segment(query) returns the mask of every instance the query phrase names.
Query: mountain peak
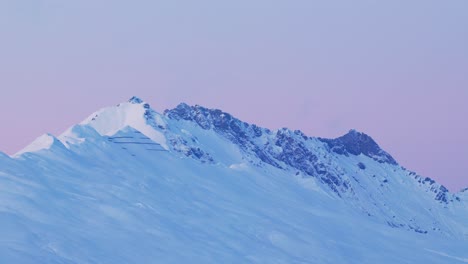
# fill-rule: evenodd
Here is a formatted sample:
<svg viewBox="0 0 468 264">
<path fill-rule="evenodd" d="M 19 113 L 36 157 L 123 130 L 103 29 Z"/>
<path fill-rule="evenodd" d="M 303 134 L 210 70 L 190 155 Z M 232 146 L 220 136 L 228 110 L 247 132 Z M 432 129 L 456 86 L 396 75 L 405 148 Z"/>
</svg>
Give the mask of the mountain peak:
<svg viewBox="0 0 468 264">
<path fill-rule="evenodd" d="M 318 138 L 322 141 L 328 144 L 328 145 L 332 151 L 338 154 L 349 155 L 358 155 L 362 154 L 372 158 L 377 161 L 383 163 L 388 163 L 396 165 L 397 163 L 392 156 L 380 148 L 380 146 L 368 135 L 362 132 L 360 132 L 352 128 L 348 133 L 342 136 L 335 139 L 328 139 Z"/>
<path fill-rule="evenodd" d="M 356 135 L 365 134 L 361 132 L 360 132 L 355 129 L 350 129 L 347 134 L 344 135 Z"/>
<path fill-rule="evenodd" d="M 340 137 L 338 138 L 341 138 L 353 141 L 363 142 L 368 143 L 372 145 L 380 148 L 376 142 L 374 141 L 372 137 L 363 132 L 361 132 L 355 129 L 350 129 L 347 133 Z"/>
<path fill-rule="evenodd" d="M 190 119 L 192 110 L 194 108 L 185 103 L 180 103 L 173 109 L 164 111 L 164 114 L 177 119 L 182 119 L 186 120 Z"/>
<path fill-rule="evenodd" d="M 126 103 L 123 103 L 116 106 L 108 107 L 102 109 L 90 115 L 87 119 L 80 123 L 82 125 L 88 125 L 94 129 L 99 135 L 111 136 L 128 126 L 133 128 L 141 132 L 155 142 L 158 143 L 167 148 L 166 140 L 163 134 L 160 130 L 166 126 L 162 116 L 156 112 L 146 103 L 141 99 L 135 96 Z"/>
<path fill-rule="evenodd" d="M 136 104 L 141 104 L 145 102 L 140 98 L 136 96 L 132 96 L 128 101 L 129 103 Z"/>
</svg>

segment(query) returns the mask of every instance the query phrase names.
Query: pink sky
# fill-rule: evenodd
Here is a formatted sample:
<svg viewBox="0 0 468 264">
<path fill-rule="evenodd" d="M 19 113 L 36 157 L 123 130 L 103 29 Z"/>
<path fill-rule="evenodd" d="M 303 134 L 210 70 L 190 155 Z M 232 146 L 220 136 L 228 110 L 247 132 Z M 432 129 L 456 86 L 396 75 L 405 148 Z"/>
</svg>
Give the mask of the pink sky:
<svg viewBox="0 0 468 264">
<path fill-rule="evenodd" d="M 37 0 L 20 1 L 9 0 L 0 2 L 0 85 L 2 93 L 0 104 L 0 120 L 2 127 L 0 150 L 12 154 L 46 131 L 58 134 L 99 108 L 125 101 L 133 95 L 139 95 L 160 112 L 181 102 L 222 109 L 246 121 L 273 129 L 283 127 L 302 130 L 311 136 L 336 137 L 354 128 L 369 134 L 402 165 L 423 175 L 434 178 L 454 191 L 468 186 L 468 141 L 467 137 L 468 91 L 468 2 L 427 0 L 374 2 L 370 1 L 234 1 L 227 3 L 211 0 L 191 1 L 80 1 Z"/>
</svg>

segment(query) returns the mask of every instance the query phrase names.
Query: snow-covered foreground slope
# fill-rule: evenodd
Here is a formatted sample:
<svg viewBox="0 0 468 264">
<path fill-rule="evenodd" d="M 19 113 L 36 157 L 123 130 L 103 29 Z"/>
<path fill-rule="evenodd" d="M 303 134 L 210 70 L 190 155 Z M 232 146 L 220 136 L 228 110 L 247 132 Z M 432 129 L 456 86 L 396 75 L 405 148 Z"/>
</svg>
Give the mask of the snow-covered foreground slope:
<svg viewBox="0 0 468 264">
<path fill-rule="evenodd" d="M 98 111 L 80 124 L 71 128 L 57 138 L 50 135 L 43 136 L 13 158 L 0 154 L 0 263 L 468 263 L 468 191 L 452 194 L 440 185 L 401 167 L 367 135 L 354 131 L 334 140 L 307 137 L 301 132 L 284 129 L 272 131 L 244 123 L 221 111 L 183 104 L 160 115 L 137 97 L 128 102 Z"/>
</svg>

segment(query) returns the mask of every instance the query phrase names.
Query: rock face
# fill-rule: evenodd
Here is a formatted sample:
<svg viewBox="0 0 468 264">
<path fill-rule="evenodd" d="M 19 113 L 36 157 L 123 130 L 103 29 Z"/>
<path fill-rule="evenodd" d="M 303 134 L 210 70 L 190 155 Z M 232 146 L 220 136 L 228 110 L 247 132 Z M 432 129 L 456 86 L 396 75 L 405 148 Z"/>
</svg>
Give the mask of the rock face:
<svg viewBox="0 0 468 264">
<path fill-rule="evenodd" d="M 388 163 L 393 165 L 397 165 L 397 163 L 390 154 L 382 150 L 374 140 L 369 136 L 363 133 L 359 132 L 355 130 L 350 130 L 347 134 L 341 137 L 334 139 L 319 139 L 326 143 L 327 143 L 331 151 L 341 155 L 358 155 L 362 154 L 374 159 L 375 160 L 382 163 Z"/>
<path fill-rule="evenodd" d="M 335 139 L 313 138 L 307 136 L 299 130 L 292 131 L 284 127 L 274 132 L 268 129 L 261 128 L 253 124 L 249 124 L 238 119 L 229 114 L 217 109 L 209 109 L 198 105 L 192 106 L 182 103 L 175 108 L 164 112 L 165 116 L 173 120 L 181 120 L 194 123 L 204 130 L 212 130 L 229 140 L 245 152 L 253 155 L 261 161 L 279 169 L 295 169 L 304 175 L 317 178 L 339 196 L 349 193 L 354 194 L 353 182 L 342 171 L 334 169 L 340 165 L 334 163 L 334 167 L 330 167 L 334 154 L 342 155 L 346 157 L 364 155 L 381 164 L 387 164 L 401 168 L 393 157 L 382 149 L 371 137 L 364 133 L 353 130 L 342 136 Z M 434 199 L 443 203 L 447 203 L 454 199 L 445 187 L 436 183 L 431 179 L 427 178 L 423 181 L 430 184 L 429 191 L 435 194 Z M 358 169 L 365 170 L 367 166 L 362 162 L 357 162 Z M 416 180 L 421 184 L 421 177 L 417 175 Z M 194 157 L 206 155 L 202 152 Z M 384 179 L 381 183 L 387 183 L 389 179 Z M 319 158 L 318 153 L 323 155 Z M 214 161 L 210 156 L 209 160 Z"/>
<path fill-rule="evenodd" d="M 468 191 L 453 194 L 432 179 L 421 176 L 402 167 L 369 136 L 354 130 L 336 139 L 311 138 L 300 131 L 283 128 L 274 131 L 244 122 L 220 110 L 182 104 L 161 114 L 140 98 L 133 97 L 127 102 L 100 110 L 59 136 L 45 135 L 13 158 L 0 154 L 0 226 L 4 239 L 0 246 L 0 263 L 149 263 L 156 259 L 163 263 L 391 263 L 453 263 L 454 259 L 466 258 L 468 231 Z"/>
<path fill-rule="evenodd" d="M 307 145 L 307 141 L 311 140 L 300 131 L 291 131 L 285 128 L 279 130 L 275 132 L 253 125 L 243 122 L 220 110 L 214 109 L 209 109 L 199 106 L 195 106 L 191 107 L 186 104 L 180 104 L 174 109 L 165 111 L 165 115 L 170 119 L 190 121 L 195 123 L 205 130 L 212 130 L 225 137 L 246 152 L 254 155 L 263 162 L 280 169 L 287 167 L 293 168 L 309 176 L 317 176 L 339 195 L 338 188 L 344 185 L 345 190 L 347 188 L 346 184 L 337 176 L 327 171 L 325 166 Z M 355 142 L 357 148 L 362 142 Z"/>
</svg>

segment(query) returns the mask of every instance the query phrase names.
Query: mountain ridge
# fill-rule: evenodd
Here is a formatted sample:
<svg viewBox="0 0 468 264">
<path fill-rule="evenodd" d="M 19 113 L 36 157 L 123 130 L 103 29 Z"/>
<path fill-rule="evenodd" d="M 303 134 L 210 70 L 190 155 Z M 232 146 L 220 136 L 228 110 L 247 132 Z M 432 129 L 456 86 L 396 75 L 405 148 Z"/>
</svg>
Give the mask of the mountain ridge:
<svg viewBox="0 0 468 264">
<path fill-rule="evenodd" d="M 198 105 L 191 106 L 186 103 L 180 103 L 174 108 L 165 110 L 161 114 L 152 109 L 150 105 L 138 96 L 133 96 L 126 102 L 133 106 L 143 106 L 145 121 L 154 120 L 156 116 L 159 120 L 150 124 L 154 130 L 157 128 L 164 130 L 165 122 L 160 118 L 164 116 L 171 119 L 191 121 L 196 123 L 205 130 L 213 129 L 219 132 L 226 132 L 229 139 L 241 144 L 248 144 L 253 142 L 246 142 L 248 137 L 259 137 L 263 134 L 274 133 L 278 135 L 293 134 L 302 137 L 304 140 L 315 139 L 326 143 L 332 152 L 342 155 L 358 155 L 363 154 L 379 162 L 387 162 L 393 165 L 399 165 L 395 159 L 378 145 L 372 137 L 362 132 L 352 129 L 347 133 L 336 138 L 311 137 L 299 130 L 291 130 L 287 128 L 272 130 L 242 121 L 228 113 L 218 109 L 213 109 Z M 67 147 L 67 143 L 61 140 L 67 137 L 67 132 L 75 127 L 71 127 L 61 135 L 56 137 L 51 134 L 46 134 L 38 138 L 32 143 L 33 147 L 29 145 L 12 157 L 17 157 L 26 152 L 34 152 L 41 149 L 35 141 L 46 138 L 52 139 L 54 143 L 60 143 Z M 278 163 L 273 160 L 264 153 L 258 152 L 259 158 L 263 161 L 277 167 L 281 167 Z M 88 124 L 95 121 L 98 113 L 107 108 L 104 108 L 91 115 L 80 124 Z M 108 131 L 100 131 L 95 127 L 91 126 L 96 133 L 101 134 L 111 134 L 117 132 L 120 128 L 115 128 Z M 160 135 L 154 136 L 151 139 L 163 145 L 166 150 L 168 149 L 165 142 L 159 142 Z M 139 130 L 143 130 L 147 133 L 148 129 L 141 129 L 141 125 L 129 126 Z M 425 177 L 424 181 L 435 183 L 433 179 Z M 446 187 L 441 185 L 443 191 L 448 191 Z M 312 175 L 313 171 L 308 170 L 308 174 Z M 261 151 L 256 145 L 256 151 Z M 320 172 L 319 168 L 314 172 Z M 47 148 L 51 146 L 45 146 L 42 148 Z M 116 107 L 121 107 L 122 103 Z M 135 115 L 142 114 L 140 112 Z"/>
<path fill-rule="evenodd" d="M 147 102 L 134 96 L 129 101 L 99 110 L 57 137 L 46 134 L 43 147 L 8 159 L 0 157 L 0 209 L 0 219 L 10 225 L 10 214 L 21 220 L 44 241 L 37 240 L 33 246 L 20 237 L 13 240 L 40 256 L 62 260 L 58 263 L 67 263 L 60 256 L 79 262 L 101 262 L 99 251 L 90 248 L 87 242 L 90 235 L 107 256 L 113 252 L 104 238 L 114 236 L 111 226 L 128 234 L 121 238 L 123 243 L 136 236 L 142 236 L 130 252 L 118 252 L 117 256 L 130 262 L 144 261 L 147 245 L 160 249 L 156 255 L 167 259 L 166 251 L 179 261 L 195 258 L 204 263 L 224 259 L 262 263 L 271 255 L 285 263 L 309 263 L 314 252 L 323 263 L 375 263 L 361 256 L 371 256 L 383 263 L 395 263 L 397 255 L 403 255 L 405 261 L 439 260 L 435 263 L 450 263 L 449 259 L 430 255 L 423 249 L 427 248 L 463 257 L 463 245 L 468 245 L 468 197 L 462 193 L 454 194 L 433 180 L 403 168 L 368 135 L 354 130 L 335 139 L 309 137 L 299 130 L 280 129 L 272 130 L 244 122 L 221 110 L 182 104 L 161 114 L 153 110 Z M 330 239 L 347 252 L 353 256 L 353 261 L 343 261 L 346 254 L 336 248 L 332 251 L 318 245 Z M 71 244 L 82 250 L 83 257 L 76 256 L 67 247 L 68 240 L 59 239 L 58 231 L 74 239 Z M 195 241 L 193 248 L 176 257 L 178 247 Z M 255 248 L 264 248 L 269 250 L 254 252 L 241 246 L 236 240 Z M 215 259 L 194 257 L 202 249 Z M 95 236 L 90 233 L 95 224 L 104 230 Z M 46 249 L 51 245 L 59 255 L 53 258 Z M 377 247 L 373 241 L 392 241 L 384 247 Z M 168 245 L 155 245 L 152 241 L 170 240 Z M 13 235 L 27 233 L 13 226 Z M 409 250 L 392 244 L 404 243 Z M 326 260 L 329 254 L 335 254 L 336 258 Z M 205 245 L 216 240 L 220 245 Z M 88 230 L 82 235 L 75 230 Z M 317 249 L 311 251 L 300 244 Z M 9 215 L 2 218 L 2 210 Z M 355 237 L 360 237 L 355 248 Z M 243 254 L 253 258 L 242 259 Z M 53 225 L 64 222 L 62 227 Z M 16 258 L 22 258 L 6 250 Z"/>
</svg>

